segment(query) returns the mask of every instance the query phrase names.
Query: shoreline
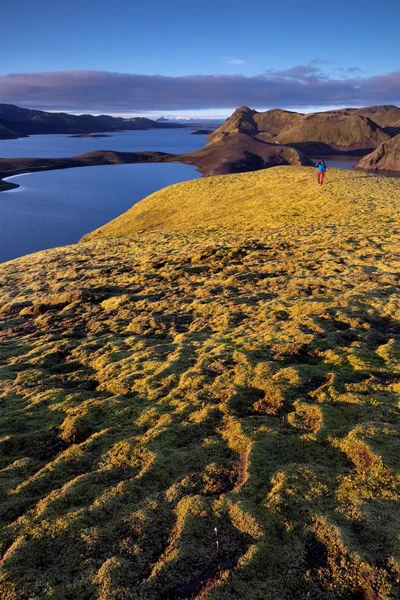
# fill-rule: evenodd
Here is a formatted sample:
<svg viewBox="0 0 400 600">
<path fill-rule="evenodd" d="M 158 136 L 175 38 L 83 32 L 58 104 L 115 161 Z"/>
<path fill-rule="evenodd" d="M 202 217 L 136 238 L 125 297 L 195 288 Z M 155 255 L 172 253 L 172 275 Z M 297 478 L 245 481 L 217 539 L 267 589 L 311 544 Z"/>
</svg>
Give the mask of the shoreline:
<svg viewBox="0 0 400 600">
<path fill-rule="evenodd" d="M 171 154 L 159 152 L 138 152 L 132 153 L 109 151 L 95 151 L 93 152 L 84 154 L 68 158 L 0 158 L 0 192 L 18 188 L 20 185 L 13 182 L 7 181 L 9 178 L 32 173 L 73 168 L 95 166 L 103 166 L 119 164 L 155 163 L 168 162 L 175 162 L 197 166 L 190 162 L 180 159 L 180 155 Z"/>
<path fill-rule="evenodd" d="M 177 163 L 196 167 L 203 177 L 219 174 L 227 174 L 239 172 L 235 160 L 224 164 L 224 172 L 218 172 L 218 165 L 211 160 L 204 160 L 204 149 L 190 153 L 182 154 L 174 154 L 154 151 L 132 152 L 122 152 L 107 150 L 95 151 L 72 157 L 62 158 L 0 158 L 0 192 L 20 188 L 19 184 L 7 180 L 10 178 L 31 173 L 82 167 L 97 166 L 103 166 L 121 164 L 158 163 Z M 387 171 L 372 169 L 363 169 L 354 165 L 353 169 L 376 175 L 391 177 L 400 177 L 400 172 Z M 243 169 L 244 172 L 262 169 L 267 167 L 262 166 L 255 169 L 249 164 L 247 169 Z"/>
<path fill-rule="evenodd" d="M 0 179 L 0 192 L 5 191 L 9 191 L 15 189 L 19 189 L 17 188 L 22 187 L 18 184 L 14 184 L 16 183 L 6 181 L 7 178 L 3 179 Z"/>
<path fill-rule="evenodd" d="M 71 157 L 53 158 L 42 157 L 0 158 L 0 180 L 16 175 L 28 173 L 87 166 L 99 166 L 115 164 L 155 163 L 172 162 L 194 166 L 204 176 L 220 175 L 259 170 L 268 167 L 282 165 L 297 165 L 314 166 L 313 162 L 299 151 L 289 147 L 272 144 L 258 140 L 244 134 L 233 134 L 226 140 L 209 144 L 195 151 L 177 154 L 155 151 L 124 152 L 109 150 L 98 150 Z M 5 183 L 6 187 L 18 184 Z M 6 189 L 3 183 L 0 189 Z"/>
</svg>

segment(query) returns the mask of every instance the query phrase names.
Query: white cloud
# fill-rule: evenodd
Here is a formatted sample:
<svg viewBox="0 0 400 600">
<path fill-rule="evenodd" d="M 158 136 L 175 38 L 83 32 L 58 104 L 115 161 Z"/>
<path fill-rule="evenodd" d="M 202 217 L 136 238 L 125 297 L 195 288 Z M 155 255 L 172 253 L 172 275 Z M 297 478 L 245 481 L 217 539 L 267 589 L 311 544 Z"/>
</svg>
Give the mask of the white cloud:
<svg viewBox="0 0 400 600">
<path fill-rule="evenodd" d="M 225 60 L 231 65 L 242 65 L 246 64 L 246 61 L 244 59 L 230 58 L 226 58 Z"/>
<path fill-rule="evenodd" d="M 380 104 L 398 104 L 400 96 L 400 70 L 385 74 L 365 77 L 356 72 L 352 77 L 326 76 L 323 72 L 306 65 L 298 65 L 284 71 L 269 71 L 263 74 L 250 77 L 239 74 L 192 75 L 177 77 L 154 75 L 144 75 L 87 70 L 39 73 L 23 73 L 0 76 L 1 101 L 38 109 L 99 112 L 130 113 L 161 111 L 168 114 L 172 111 L 186 112 L 190 110 L 212 110 L 215 114 L 231 106 L 246 105 L 257 108 L 283 108 L 319 106 L 362 106 Z"/>
</svg>

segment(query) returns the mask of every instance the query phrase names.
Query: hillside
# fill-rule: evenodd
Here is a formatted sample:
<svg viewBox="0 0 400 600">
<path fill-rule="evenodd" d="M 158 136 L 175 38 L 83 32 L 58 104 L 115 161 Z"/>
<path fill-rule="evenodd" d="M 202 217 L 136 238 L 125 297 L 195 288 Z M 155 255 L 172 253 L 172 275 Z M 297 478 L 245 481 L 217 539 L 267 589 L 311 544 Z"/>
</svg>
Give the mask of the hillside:
<svg viewBox="0 0 400 600">
<path fill-rule="evenodd" d="M 381 143 L 391 138 L 383 129 L 366 117 L 332 111 L 327 113 L 318 113 L 305 115 L 293 127 L 287 127 L 278 135 L 277 142 L 294 146 L 309 155 L 321 154 L 350 153 L 357 153 L 364 154 L 374 149 Z"/>
<path fill-rule="evenodd" d="M 357 165 L 358 168 L 376 171 L 381 171 L 400 172 L 400 134 L 381 144 L 374 152 L 363 157 Z"/>
<path fill-rule="evenodd" d="M 400 134 L 400 121 L 393 126 L 391 126 L 385 127 L 385 131 L 391 135 L 391 136 L 395 136 Z"/>
<path fill-rule="evenodd" d="M 36 110 L 29 109 L 10 104 L 0 103 L 0 120 L 13 121 L 22 121 L 22 120 L 43 114 L 45 114 L 44 111 Z"/>
<path fill-rule="evenodd" d="M 175 157 L 181 162 L 197 166 L 199 171 L 206 176 L 252 171 L 274 166 L 287 165 L 298 165 L 311 166 L 315 164 L 301 152 L 295 149 L 261 140 L 240 132 L 234 132 L 226 135 L 221 139 L 217 138 L 199 150 Z"/>
<path fill-rule="evenodd" d="M 284 127 L 295 124 L 301 118 L 302 114 L 278 109 L 274 109 L 263 112 L 252 110 L 246 106 L 242 106 L 234 111 L 234 113 L 215 131 L 207 138 L 211 141 L 222 139 L 226 134 L 240 132 L 255 136 L 269 134 L 271 138 L 277 135 Z"/>
<path fill-rule="evenodd" d="M 0 597 L 6 600 L 124 599 L 301 600 L 394 600 L 400 596 L 398 397 L 400 387 L 399 214 L 400 180 L 330 169 L 326 187 L 317 187 L 313 169 L 281 167 L 266 171 L 185 182 L 153 195 L 124 216 L 131 239 L 100 239 L 34 254 L 0 266 L 2 330 L 1 417 L 1 554 Z"/>
<path fill-rule="evenodd" d="M 0 124 L 0 139 L 17 139 L 22 136 L 21 135 L 4 126 Z"/>
<path fill-rule="evenodd" d="M 197 180 L 172 186 L 149 197 L 86 243 L 41 252 L 0 265 L 2 360 L 0 384 L 1 552 L 0 597 L 6 600 L 123 599 L 302 600 L 396 600 L 400 594 L 398 399 L 400 388 L 399 212 L 400 180 L 331 169 L 325 187 L 316 186 L 314 169 L 280 167 L 265 171 Z M 130 238 L 112 239 L 103 236 L 129 234 Z"/>
<path fill-rule="evenodd" d="M 200 223 L 203 227 L 222 227 L 235 232 L 269 230 L 275 226 L 289 227 L 295 216 L 306 226 L 334 223 L 338 226 L 339 218 L 343 224 L 361 219 L 360 207 L 370 204 L 372 208 L 378 199 L 387 197 L 389 201 L 399 201 L 400 180 L 375 177 L 348 170 L 329 169 L 326 182 L 321 188 L 316 185 L 316 169 L 306 169 L 298 167 L 277 167 L 266 171 L 202 179 L 170 186 L 151 195 L 114 220 L 84 237 L 85 241 L 108 237 L 136 235 L 141 232 L 160 231 L 167 232 L 171 230 L 182 231 L 197 229 Z"/>
<path fill-rule="evenodd" d="M 237 133 L 244 133 L 262 140 L 280 144 L 286 144 L 296 148 L 311 156 L 316 154 L 355 153 L 364 154 L 370 152 L 380 144 L 399 132 L 400 107 L 389 105 L 360 108 L 337 109 L 316 113 L 304 114 L 277 109 L 259 112 L 243 106 L 234 111 L 224 124 L 208 137 L 209 141 L 224 140 L 228 134 Z"/>
<path fill-rule="evenodd" d="M 322 114 L 337 114 L 359 116 L 372 120 L 386 131 L 397 124 L 400 119 L 400 108 L 394 105 L 374 105 L 376 106 L 371 106 L 359 108 L 353 108 L 333 109 L 325 112 Z"/>
<path fill-rule="evenodd" d="M 142 130 L 158 128 L 172 128 L 183 127 L 183 125 L 172 123 L 157 122 L 150 119 L 139 117 L 129 119 L 117 118 L 105 115 L 94 116 L 89 114 L 79 115 L 74 115 L 66 113 L 47 112 L 27 109 L 7 104 L 0 104 L 0 124 L 22 136 L 37 134 L 80 134 L 109 131 L 128 130 Z M 2 136 L 0 127 L 0 139 L 8 139 Z"/>
<path fill-rule="evenodd" d="M 355 113 L 360 116 L 366 117 L 372 120 L 383 128 L 392 127 L 400 122 L 400 108 L 396 106 L 392 105 L 381 105 L 377 106 L 371 106 L 358 109 L 353 109 Z"/>
</svg>

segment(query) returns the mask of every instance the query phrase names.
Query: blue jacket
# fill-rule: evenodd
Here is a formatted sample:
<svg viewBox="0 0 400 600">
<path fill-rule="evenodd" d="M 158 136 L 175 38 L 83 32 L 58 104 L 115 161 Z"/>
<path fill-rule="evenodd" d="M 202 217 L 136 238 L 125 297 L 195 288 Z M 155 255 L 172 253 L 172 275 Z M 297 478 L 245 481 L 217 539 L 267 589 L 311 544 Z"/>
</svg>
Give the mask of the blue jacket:
<svg viewBox="0 0 400 600">
<path fill-rule="evenodd" d="M 316 166 L 317 166 L 318 170 L 319 173 L 324 172 L 326 172 L 326 164 L 324 163 L 319 162 Z"/>
</svg>

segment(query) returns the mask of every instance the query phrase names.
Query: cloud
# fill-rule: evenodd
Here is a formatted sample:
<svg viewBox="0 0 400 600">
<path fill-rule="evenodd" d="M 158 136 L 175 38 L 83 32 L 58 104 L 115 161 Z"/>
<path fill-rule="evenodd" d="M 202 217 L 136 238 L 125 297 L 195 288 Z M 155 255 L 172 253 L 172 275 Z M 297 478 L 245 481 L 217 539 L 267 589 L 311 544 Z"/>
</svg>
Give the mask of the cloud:
<svg viewBox="0 0 400 600">
<path fill-rule="evenodd" d="M 320 58 L 315 58 L 310 61 L 310 64 L 315 65 L 328 65 L 332 64 L 331 61 L 324 60 L 318 59 Z"/>
<path fill-rule="evenodd" d="M 364 106 L 369 104 L 400 103 L 400 69 L 387 74 L 363 77 L 358 74 L 351 76 L 327 76 L 316 66 L 297 65 L 287 70 L 270 70 L 260 75 L 251 77 L 236 74 L 194 75 L 175 77 L 156 75 L 144 75 L 84 70 L 36 73 L 11 74 L 0 77 L 0 97 L 2 101 L 28 107 L 52 110 L 63 110 L 134 113 L 155 111 L 215 109 L 245 105 L 260 108 L 280 107 L 284 108 L 318 106 Z"/>
<path fill-rule="evenodd" d="M 266 74 L 272 78 L 277 79 L 291 79 L 296 80 L 300 82 L 306 79 L 315 78 L 323 78 L 323 74 L 321 70 L 317 66 L 303 65 L 298 65 L 286 70 L 278 70 L 270 69 L 266 71 Z"/>
<path fill-rule="evenodd" d="M 230 58 L 226 58 L 225 60 L 231 65 L 242 65 L 246 64 L 246 61 L 244 59 Z"/>
<path fill-rule="evenodd" d="M 361 69 L 357 67 L 336 67 L 334 70 L 337 72 L 349 74 L 360 73 L 364 72 Z"/>
</svg>

